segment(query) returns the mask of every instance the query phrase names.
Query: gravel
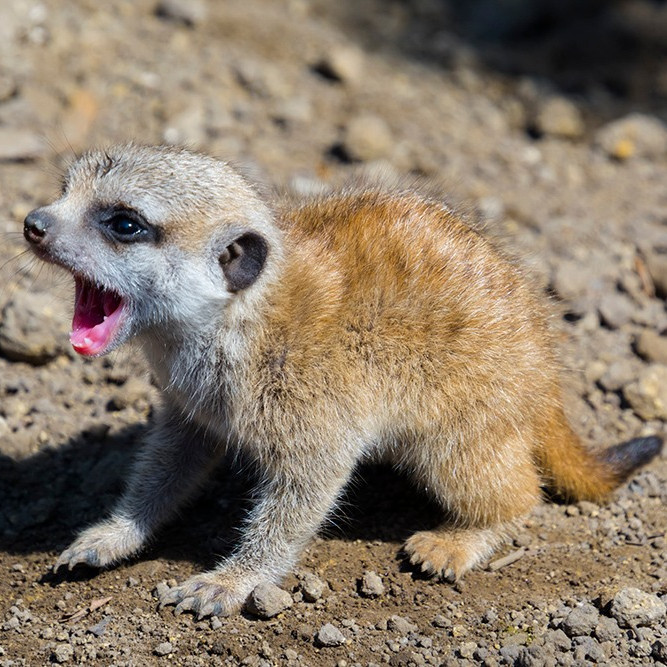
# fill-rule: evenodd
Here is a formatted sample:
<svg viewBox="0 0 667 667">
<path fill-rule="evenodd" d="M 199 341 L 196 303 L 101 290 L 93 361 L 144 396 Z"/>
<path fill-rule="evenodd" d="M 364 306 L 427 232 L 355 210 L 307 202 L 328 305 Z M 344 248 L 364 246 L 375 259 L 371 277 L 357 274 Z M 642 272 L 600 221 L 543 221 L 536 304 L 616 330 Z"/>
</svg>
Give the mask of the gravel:
<svg viewBox="0 0 667 667">
<path fill-rule="evenodd" d="M 537 2 L 504 3 L 501 22 L 488 2 L 337 3 L 300 0 L 73 2 L 0 2 L 0 545 L 0 667 L 52 664 L 155 665 L 336 665 L 340 667 L 458 665 L 609 665 L 629 667 L 667 662 L 667 621 L 663 609 L 667 576 L 667 458 L 663 455 L 600 503 L 545 503 L 524 519 L 517 540 L 493 557 L 497 561 L 521 548 L 523 557 L 496 570 L 476 568 L 455 587 L 423 577 L 400 556 L 400 545 L 413 530 L 439 525 L 444 518 L 423 492 L 383 466 L 362 466 L 326 530 L 305 550 L 296 570 L 273 595 L 282 611 L 202 620 L 159 608 L 151 589 L 173 586 L 230 554 L 253 496 L 252 470 L 245 462 L 224 461 L 194 500 L 137 558 L 104 571 L 49 572 L 55 559 L 77 531 L 103 517 L 121 492 L 128 468 L 159 409 L 159 398 L 137 349 L 94 360 L 76 358 L 67 342 L 73 289 L 70 278 L 23 255 L 22 221 L 28 211 L 52 198 L 71 151 L 122 140 L 184 142 L 235 162 L 273 191 L 291 187 L 304 197 L 356 177 L 358 169 L 438 183 L 431 190 L 470 217 L 483 216 L 485 231 L 525 265 L 536 290 L 552 295 L 554 332 L 565 366 L 566 409 L 572 426 L 591 447 L 604 447 L 639 435 L 664 434 L 667 255 L 664 185 L 667 180 L 663 68 L 642 66 L 595 38 L 597 25 L 632 26 L 650 64 L 665 60 L 655 37 L 664 9 L 652 0 L 598 4 L 575 18 L 592 36 L 572 28 L 570 3 L 553 3 L 546 23 Z M 514 37 L 485 48 L 482 27 L 510 30 L 513 24 L 521 36 L 548 25 L 518 49 Z M 643 601 L 619 604 L 615 596 L 634 587 Z M 595 50 L 595 68 L 576 49 Z M 562 53 L 571 54 L 576 69 L 562 62 Z"/>
</svg>

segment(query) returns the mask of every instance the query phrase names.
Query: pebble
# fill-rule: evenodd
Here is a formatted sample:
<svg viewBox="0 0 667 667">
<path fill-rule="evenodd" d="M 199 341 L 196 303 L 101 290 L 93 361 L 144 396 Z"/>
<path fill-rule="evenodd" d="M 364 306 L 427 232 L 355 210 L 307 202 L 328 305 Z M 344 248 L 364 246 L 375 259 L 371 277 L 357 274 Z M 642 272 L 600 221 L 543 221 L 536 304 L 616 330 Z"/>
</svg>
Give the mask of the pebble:
<svg viewBox="0 0 667 667">
<path fill-rule="evenodd" d="M 0 127 L 0 161 L 22 161 L 35 159 L 43 155 L 46 149 L 46 144 L 41 136 L 31 131 L 10 127 Z"/>
<path fill-rule="evenodd" d="M 332 624 L 331 623 L 327 623 L 318 630 L 315 637 L 318 644 L 325 647 L 339 646 L 345 643 L 345 638 L 341 631 Z"/>
<path fill-rule="evenodd" d="M 667 616 L 667 605 L 656 595 L 642 591 L 636 588 L 625 588 L 617 593 L 612 600 L 610 607 L 610 614 L 622 627 L 647 626 L 656 624 Z"/>
<path fill-rule="evenodd" d="M 344 132 L 343 147 L 345 154 L 351 159 L 361 161 L 370 161 L 386 157 L 389 153 L 394 143 L 391 131 L 386 122 L 378 116 L 371 114 L 362 114 L 352 119 L 348 124 Z"/>
<path fill-rule="evenodd" d="M 411 632 L 415 632 L 419 629 L 417 626 L 406 619 L 398 615 L 393 615 L 387 619 L 387 629 L 390 631 L 399 633 L 405 635 Z"/>
<path fill-rule="evenodd" d="M 366 571 L 360 580 L 359 591 L 364 597 L 376 597 L 380 596 L 386 591 L 381 577 L 375 571 Z"/>
<path fill-rule="evenodd" d="M 667 151 L 667 128 L 657 117 L 639 113 L 633 113 L 623 118 L 610 122 L 599 129 L 595 136 L 595 143 L 609 156 L 618 160 L 625 160 L 632 157 L 655 158 L 665 155 Z"/>
<path fill-rule="evenodd" d="M 630 322 L 633 314 L 636 309 L 635 305 L 631 299 L 625 295 L 617 292 L 612 292 L 603 295 L 598 306 L 598 310 L 603 323 L 611 329 L 618 329 Z"/>
<path fill-rule="evenodd" d="M 364 54 L 358 47 L 351 45 L 343 45 L 331 49 L 320 61 L 316 66 L 315 70 L 324 76 L 332 80 L 348 84 L 355 84 L 360 82 L 363 76 L 364 68 Z"/>
<path fill-rule="evenodd" d="M 595 663 L 602 664 L 606 663 L 606 656 L 599 643 L 594 639 L 590 637 L 577 637 L 575 640 L 574 655 L 575 660 L 582 661 L 590 660 Z"/>
<path fill-rule="evenodd" d="M 111 616 L 106 616 L 100 621 L 96 624 L 88 628 L 88 632 L 98 637 L 102 636 L 106 632 L 107 627 L 111 620 Z"/>
<path fill-rule="evenodd" d="M 636 351 L 640 356 L 650 362 L 656 362 L 667 365 L 667 336 L 662 336 L 650 329 L 643 329 L 637 337 L 636 342 Z"/>
<path fill-rule="evenodd" d="M 657 364 L 652 364 L 647 368 L 643 370 L 636 381 L 626 385 L 623 389 L 624 396 L 637 415 L 644 420 L 659 419 L 667 419 L 667 365 Z"/>
<path fill-rule="evenodd" d="M 260 584 L 253 590 L 246 603 L 246 607 L 249 612 L 261 618 L 272 618 L 292 605 L 292 598 L 289 593 L 274 584 L 266 582 Z"/>
<path fill-rule="evenodd" d="M 74 651 L 72 646 L 68 644 L 59 644 L 54 650 L 52 654 L 52 660 L 60 664 L 68 662 L 74 657 Z"/>
<path fill-rule="evenodd" d="M 594 630 L 595 637 L 601 642 L 616 640 L 621 631 L 617 622 L 614 618 L 610 618 L 605 616 L 600 616 L 599 621 Z"/>
<path fill-rule="evenodd" d="M 629 383 L 636 381 L 641 369 L 641 364 L 637 363 L 637 359 L 628 359 L 622 358 L 614 361 L 609 365 L 601 376 L 598 381 L 601 386 L 607 391 L 614 392 L 619 390 Z"/>
<path fill-rule="evenodd" d="M 667 255 L 663 253 L 651 252 L 646 252 L 646 265 L 650 276 L 655 288 L 657 295 L 663 298 L 667 298 Z"/>
<path fill-rule="evenodd" d="M 303 578 L 300 585 L 304 600 L 308 602 L 314 602 L 320 599 L 327 586 L 326 582 L 322 581 L 319 577 L 311 573 L 306 573 Z"/>
<path fill-rule="evenodd" d="M 169 642 L 163 642 L 159 644 L 154 648 L 154 653 L 159 656 L 165 656 L 171 654 L 173 651 L 173 645 Z"/>
<path fill-rule="evenodd" d="M 62 353 L 67 339 L 69 328 L 64 309 L 58 300 L 54 301 L 53 296 L 44 292 L 30 292 L 18 288 L 13 291 L 11 298 L 2 311 L 0 326 L 0 354 L 13 361 L 21 361 L 36 365 L 42 365 Z"/>
<path fill-rule="evenodd" d="M 592 633 L 599 621 L 600 615 L 597 609 L 591 604 L 586 603 L 575 608 L 567 615 L 562 624 L 563 631 L 570 637 L 589 635 Z"/>
<path fill-rule="evenodd" d="M 202 23 L 206 20 L 208 12 L 206 3 L 201 0 L 161 0 L 157 6 L 155 12 L 157 16 L 166 20 L 192 27 Z"/>
<path fill-rule="evenodd" d="M 566 98 L 558 96 L 554 96 L 547 99 L 539 106 L 535 120 L 535 127 L 541 134 L 570 139 L 577 139 L 583 136 L 585 128 L 581 113 L 576 105 Z"/>
</svg>

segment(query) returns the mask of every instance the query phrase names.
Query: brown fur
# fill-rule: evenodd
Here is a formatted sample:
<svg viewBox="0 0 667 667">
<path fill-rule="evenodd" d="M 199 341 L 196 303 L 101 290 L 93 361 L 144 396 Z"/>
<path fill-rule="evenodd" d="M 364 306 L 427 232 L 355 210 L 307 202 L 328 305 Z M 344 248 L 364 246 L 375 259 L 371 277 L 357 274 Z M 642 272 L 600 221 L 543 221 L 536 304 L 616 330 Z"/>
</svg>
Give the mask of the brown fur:
<svg viewBox="0 0 667 667">
<path fill-rule="evenodd" d="M 193 490 L 225 442 L 255 460 L 263 475 L 259 501 L 249 517 L 240 547 L 214 571 L 191 578 L 162 599 L 203 615 L 233 612 L 260 580 L 278 580 L 293 566 L 301 548 L 330 511 L 358 461 L 382 458 L 409 472 L 453 516 L 454 524 L 413 535 L 404 546 L 410 560 L 426 571 L 453 580 L 491 554 L 539 499 L 543 482 L 570 499 L 603 499 L 632 468 L 651 457 L 638 445 L 619 467 L 624 449 L 606 460 L 587 451 L 573 434 L 563 413 L 556 356 L 544 306 L 516 265 L 439 202 L 412 191 L 348 190 L 277 208 L 273 214 L 249 185 L 222 163 L 174 149 L 121 146 L 102 157 L 92 152 L 73 167 L 65 196 L 43 214 L 51 226 L 29 236 L 42 256 L 96 279 L 115 262 L 117 271 L 103 276 L 121 295 L 126 274 L 150 278 L 148 291 L 133 283 L 134 334 L 146 351 L 164 395 L 165 408 L 135 468 L 126 493 L 109 521 L 85 531 L 56 564 L 106 565 L 137 551 Z M 157 230 L 155 247 L 109 249 L 86 225 L 85 210 L 103 196 L 138 208 Z M 266 265 L 252 284 L 226 292 L 215 252 L 227 262 L 236 239 L 246 232 L 266 239 Z M 216 294 L 218 278 L 221 303 L 205 317 L 212 300 L 190 307 L 200 292 Z M 160 261 L 170 252 L 169 288 L 161 293 Z M 202 284 L 178 293 L 179 271 Z M 151 310 L 157 289 L 163 296 L 158 315 Z M 80 266 L 78 257 L 99 257 L 91 266 Z"/>
</svg>

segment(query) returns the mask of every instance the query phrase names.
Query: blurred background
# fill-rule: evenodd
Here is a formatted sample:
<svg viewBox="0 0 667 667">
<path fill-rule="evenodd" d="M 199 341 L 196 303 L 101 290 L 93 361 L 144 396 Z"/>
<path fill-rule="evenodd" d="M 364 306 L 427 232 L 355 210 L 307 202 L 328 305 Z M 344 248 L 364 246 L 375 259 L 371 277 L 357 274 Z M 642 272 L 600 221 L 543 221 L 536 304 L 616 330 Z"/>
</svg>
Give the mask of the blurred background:
<svg viewBox="0 0 667 667">
<path fill-rule="evenodd" d="M 77 358 L 68 344 L 73 282 L 26 255 L 21 225 L 27 212 L 57 195 L 63 169 L 85 148 L 123 141 L 181 144 L 234 161 L 269 185 L 305 194 L 343 179 L 359 168 L 433 182 L 471 218 L 479 219 L 527 267 L 537 287 L 552 297 L 565 365 L 568 413 L 576 430 L 593 444 L 606 446 L 643 433 L 665 433 L 667 390 L 667 2 L 651 0 L 0 0 L 0 599 L 7 601 L 0 653 L 9 665 L 66 662 L 127 665 L 156 663 L 155 647 L 173 641 L 177 665 L 337 664 L 446 665 L 641 664 L 667 660 L 667 625 L 625 631 L 597 610 L 621 585 L 641 588 L 658 608 L 667 593 L 666 515 L 667 461 L 664 456 L 620 490 L 609 505 L 544 505 L 509 547 L 527 557 L 494 572 L 473 571 L 459 589 L 423 580 L 397 556 L 401 541 L 416 527 L 438 523 L 439 514 L 416 490 L 389 471 L 365 470 L 336 520 L 341 527 L 306 554 L 301 565 L 326 580 L 331 591 L 315 604 L 300 602 L 300 584 L 292 577 L 296 608 L 270 626 L 236 616 L 217 627 L 156 610 L 150 591 L 159 580 L 182 579 L 228 548 L 250 492 L 233 476 L 220 475 L 186 517 L 166 530 L 146 556 L 112 571 L 50 578 L 44 574 L 77 530 L 101 517 L 120 491 L 124 472 L 159 399 L 138 356 L 126 351 L 93 361 Z M 61 615 L 112 593 L 115 612 L 105 610 L 109 631 L 62 623 Z M 348 641 L 323 657 L 313 639 L 316 629 L 330 621 L 341 627 Z M 561 622 L 583 604 L 593 619 L 582 637 Z M 359 594 L 366 569 L 380 575 L 387 594 Z M 417 628 L 403 622 L 399 644 L 394 614 L 410 618 Z"/>
</svg>

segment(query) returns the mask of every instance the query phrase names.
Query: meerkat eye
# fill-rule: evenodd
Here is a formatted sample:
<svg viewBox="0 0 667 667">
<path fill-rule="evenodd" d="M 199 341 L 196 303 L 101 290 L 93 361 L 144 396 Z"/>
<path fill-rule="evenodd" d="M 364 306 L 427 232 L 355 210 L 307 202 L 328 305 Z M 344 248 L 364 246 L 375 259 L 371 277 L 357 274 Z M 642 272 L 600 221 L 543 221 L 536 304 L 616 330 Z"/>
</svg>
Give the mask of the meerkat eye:
<svg viewBox="0 0 667 667">
<path fill-rule="evenodd" d="M 115 242 L 128 243 L 143 241 L 157 241 L 157 231 L 152 226 L 148 224 L 140 214 L 133 210 L 129 209 L 119 209 L 117 208 L 102 212 L 99 218 L 99 224 L 104 235 L 110 240 Z"/>
<path fill-rule="evenodd" d="M 120 215 L 115 217 L 108 223 L 110 228 L 113 233 L 119 236 L 135 236 L 143 231 L 142 227 L 134 221 L 126 217 Z"/>
</svg>

